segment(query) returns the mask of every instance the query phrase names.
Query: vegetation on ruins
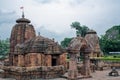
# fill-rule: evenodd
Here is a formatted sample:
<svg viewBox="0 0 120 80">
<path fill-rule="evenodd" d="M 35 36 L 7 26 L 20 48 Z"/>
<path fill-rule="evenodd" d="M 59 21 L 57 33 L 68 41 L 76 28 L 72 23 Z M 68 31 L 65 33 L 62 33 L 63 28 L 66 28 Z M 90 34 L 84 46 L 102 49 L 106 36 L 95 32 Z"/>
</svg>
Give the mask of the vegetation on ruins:
<svg viewBox="0 0 120 80">
<path fill-rule="evenodd" d="M 9 50 L 9 39 L 5 39 L 7 40 L 0 40 L 0 59 L 4 59 L 8 54 Z"/>
</svg>

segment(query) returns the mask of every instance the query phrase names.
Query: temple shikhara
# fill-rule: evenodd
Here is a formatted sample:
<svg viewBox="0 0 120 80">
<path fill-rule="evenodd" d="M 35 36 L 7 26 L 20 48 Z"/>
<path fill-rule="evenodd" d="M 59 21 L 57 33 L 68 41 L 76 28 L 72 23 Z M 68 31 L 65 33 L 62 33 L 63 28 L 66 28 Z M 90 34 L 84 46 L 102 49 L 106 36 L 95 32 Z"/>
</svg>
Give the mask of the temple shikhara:
<svg viewBox="0 0 120 80">
<path fill-rule="evenodd" d="M 89 30 L 84 38 L 80 36 L 74 37 L 71 41 L 67 49 L 63 49 L 54 39 L 50 39 L 42 36 L 39 34 L 40 35 L 36 35 L 36 32 L 33 25 L 32 25 L 30 20 L 25 18 L 24 13 L 22 14 L 22 18 L 17 19 L 15 24 L 12 29 L 10 39 L 10 44 L 9 61 L 7 61 L 2 69 L 4 70 L 3 74 L 1 75 L 5 78 L 10 77 L 8 78 L 13 78 L 17 80 L 22 80 L 41 79 L 48 79 L 61 77 L 61 76 L 66 78 L 69 80 L 76 80 L 80 77 L 86 78 L 91 77 L 91 63 L 93 63 L 90 59 L 93 57 L 99 57 L 101 56 L 101 52 L 99 44 L 99 40 L 97 34 L 94 30 Z M 83 62 L 82 64 L 78 64 L 79 60 L 78 54 L 82 54 L 83 58 Z M 67 61 L 67 57 L 68 55 L 70 56 L 69 61 Z"/>
</svg>

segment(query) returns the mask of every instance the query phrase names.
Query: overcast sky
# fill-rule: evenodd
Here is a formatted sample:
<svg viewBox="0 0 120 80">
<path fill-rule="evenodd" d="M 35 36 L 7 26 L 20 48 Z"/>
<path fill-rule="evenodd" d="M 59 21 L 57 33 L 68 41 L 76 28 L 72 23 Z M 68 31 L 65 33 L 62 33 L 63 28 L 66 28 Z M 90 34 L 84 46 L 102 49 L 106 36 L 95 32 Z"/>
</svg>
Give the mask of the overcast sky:
<svg viewBox="0 0 120 80">
<path fill-rule="evenodd" d="M 66 37 L 71 37 L 75 36 L 75 30 L 73 29 L 71 29 L 70 24 L 75 21 L 78 21 L 82 24 L 80 25 L 85 25 L 89 27 L 91 29 L 93 29 L 97 31 L 98 35 L 102 35 L 104 34 L 106 30 L 115 25 L 120 25 L 120 0 L 1 0 L 0 5 L 0 37 L 1 39 L 5 39 L 10 37 L 12 27 L 17 23 L 15 23 L 16 19 L 17 19 L 21 17 L 21 12 L 20 7 L 23 6 L 24 6 L 25 16 L 26 18 L 30 19 L 32 24 L 34 25 L 37 34 L 39 31 L 43 36 L 51 38 L 55 38 L 56 41 L 60 41 L 64 39 Z"/>
</svg>

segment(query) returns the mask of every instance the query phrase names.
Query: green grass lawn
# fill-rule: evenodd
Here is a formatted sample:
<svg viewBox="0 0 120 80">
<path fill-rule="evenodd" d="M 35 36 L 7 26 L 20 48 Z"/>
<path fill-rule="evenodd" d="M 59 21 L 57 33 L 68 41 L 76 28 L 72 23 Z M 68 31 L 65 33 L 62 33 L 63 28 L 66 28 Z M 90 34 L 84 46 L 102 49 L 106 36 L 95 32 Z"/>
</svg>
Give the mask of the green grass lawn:
<svg viewBox="0 0 120 80">
<path fill-rule="evenodd" d="M 120 56 L 115 55 L 113 56 L 109 56 L 97 57 L 93 59 L 99 59 L 105 61 L 111 61 L 120 62 Z"/>
</svg>

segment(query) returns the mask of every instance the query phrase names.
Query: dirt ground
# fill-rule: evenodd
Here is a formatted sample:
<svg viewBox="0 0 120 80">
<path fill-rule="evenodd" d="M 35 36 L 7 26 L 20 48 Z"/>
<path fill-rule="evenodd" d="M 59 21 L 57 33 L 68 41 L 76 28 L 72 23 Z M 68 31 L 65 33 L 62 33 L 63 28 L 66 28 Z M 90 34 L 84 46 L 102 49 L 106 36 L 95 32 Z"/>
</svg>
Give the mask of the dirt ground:
<svg viewBox="0 0 120 80">
<path fill-rule="evenodd" d="M 108 75 L 111 70 L 106 70 L 102 71 L 97 71 L 94 73 L 92 73 L 92 78 L 84 79 L 81 80 L 120 80 L 120 70 L 116 70 L 119 72 L 119 76 L 118 77 L 108 76 Z"/>
</svg>

